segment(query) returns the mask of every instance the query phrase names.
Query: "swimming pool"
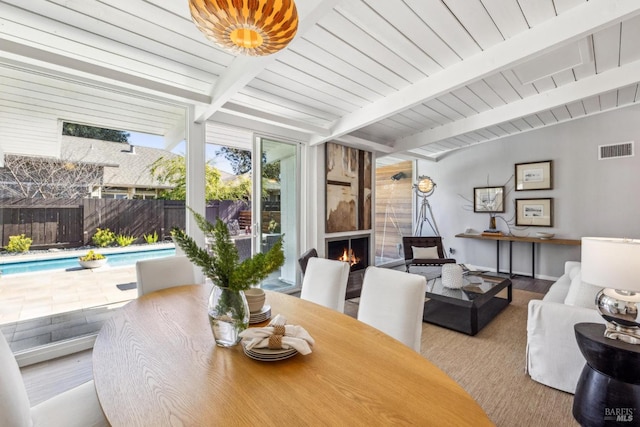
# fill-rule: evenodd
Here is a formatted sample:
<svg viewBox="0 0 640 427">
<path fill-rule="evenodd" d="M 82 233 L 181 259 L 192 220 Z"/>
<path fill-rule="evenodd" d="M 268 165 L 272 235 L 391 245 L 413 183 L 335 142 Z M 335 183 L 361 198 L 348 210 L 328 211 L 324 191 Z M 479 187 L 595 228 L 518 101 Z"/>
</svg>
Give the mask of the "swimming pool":
<svg viewBox="0 0 640 427">
<path fill-rule="evenodd" d="M 39 272 L 51 270 L 70 269 L 81 268 L 78 262 L 77 254 L 65 256 L 60 253 L 60 257 L 52 258 L 44 258 L 36 260 L 9 262 L 0 264 L 0 271 L 2 275 L 25 273 Z M 108 253 L 104 253 L 108 260 L 106 265 L 111 267 L 134 265 L 136 261 L 146 259 L 163 257 L 175 255 L 175 248 L 129 251 Z"/>
</svg>

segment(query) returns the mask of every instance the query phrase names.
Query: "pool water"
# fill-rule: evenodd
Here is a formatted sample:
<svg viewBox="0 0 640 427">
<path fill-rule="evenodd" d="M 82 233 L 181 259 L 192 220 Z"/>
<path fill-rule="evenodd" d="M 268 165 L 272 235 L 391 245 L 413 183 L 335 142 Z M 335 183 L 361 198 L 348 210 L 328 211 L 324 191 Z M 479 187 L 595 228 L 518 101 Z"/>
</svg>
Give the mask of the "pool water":
<svg viewBox="0 0 640 427">
<path fill-rule="evenodd" d="M 12 262 L 0 264 L 0 271 L 2 275 L 6 275 L 22 273 L 40 272 L 44 271 L 66 269 L 81 268 L 76 255 L 73 256 L 17 262 Z M 146 250 L 104 254 L 107 258 L 107 265 L 112 267 L 133 265 L 139 260 L 171 256 L 175 255 L 175 248 L 168 248 L 166 249 Z"/>
</svg>

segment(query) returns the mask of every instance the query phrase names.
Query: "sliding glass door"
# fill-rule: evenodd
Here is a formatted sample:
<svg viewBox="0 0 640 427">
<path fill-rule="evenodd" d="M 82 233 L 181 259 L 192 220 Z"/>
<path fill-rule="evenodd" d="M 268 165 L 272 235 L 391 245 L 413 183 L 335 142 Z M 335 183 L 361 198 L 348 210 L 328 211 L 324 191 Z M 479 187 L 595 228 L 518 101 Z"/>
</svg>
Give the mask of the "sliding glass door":
<svg viewBox="0 0 640 427">
<path fill-rule="evenodd" d="M 253 170 L 255 174 L 254 185 L 253 213 L 254 221 L 254 247 L 256 252 L 267 252 L 279 238 L 283 238 L 283 246 L 285 257 L 285 264 L 262 283 L 261 287 L 285 292 L 296 288 L 296 265 L 298 256 L 299 174 L 299 144 L 283 142 L 262 138 L 256 138 L 254 152 Z"/>
</svg>

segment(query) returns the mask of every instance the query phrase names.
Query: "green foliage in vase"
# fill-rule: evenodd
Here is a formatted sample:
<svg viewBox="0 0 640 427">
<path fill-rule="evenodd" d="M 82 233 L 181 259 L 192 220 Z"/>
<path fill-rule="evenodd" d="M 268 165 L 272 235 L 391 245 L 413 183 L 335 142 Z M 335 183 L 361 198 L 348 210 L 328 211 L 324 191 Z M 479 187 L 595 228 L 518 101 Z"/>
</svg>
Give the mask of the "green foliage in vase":
<svg viewBox="0 0 640 427">
<path fill-rule="evenodd" d="M 31 238 L 25 236 L 25 234 L 20 234 L 22 235 L 17 235 L 9 236 L 9 241 L 5 248 L 8 252 L 28 252 L 33 241 Z"/>
<path fill-rule="evenodd" d="M 229 230 L 222 220 L 218 218 L 214 226 L 201 215 L 189 208 L 193 215 L 199 228 L 209 237 L 213 239 L 210 253 L 197 245 L 195 241 L 182 230 L 173 227 L 172 232 L 173 238 L 191 261 L 202 269 L 203 273 L 219 286 L 235 291 L 247 290 L 254 284 L 263 280 L 272 272 L 284 264 L 284 256 L 281 237 L 267 253 L 259 253 L 239 263 L 238 250 L 230 238 Z"/>
</svg>

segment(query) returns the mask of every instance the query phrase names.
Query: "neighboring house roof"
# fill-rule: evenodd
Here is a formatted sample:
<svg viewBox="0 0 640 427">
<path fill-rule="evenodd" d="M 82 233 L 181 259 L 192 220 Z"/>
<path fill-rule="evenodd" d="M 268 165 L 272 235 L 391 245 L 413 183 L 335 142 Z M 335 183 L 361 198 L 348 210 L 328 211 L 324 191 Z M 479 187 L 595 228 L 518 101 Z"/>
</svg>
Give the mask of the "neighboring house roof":
<svg viewBox="0 0 640 427">
<path fill-rule="evenodd" d="M 158 158 L 165 158 L 169 159 L 180 156 L 165 150 L 140 146 L 133 146 L 129 144 L 68 136 L 62 136 L 61 147 L 61 158 L 76 162 L 98 163 L 104 166 L 103 186 L 150 188 L 171 188 L 171 185 L 163 184 L 152 178 L 150 171 L 151 166 Z"/>
</svg>

